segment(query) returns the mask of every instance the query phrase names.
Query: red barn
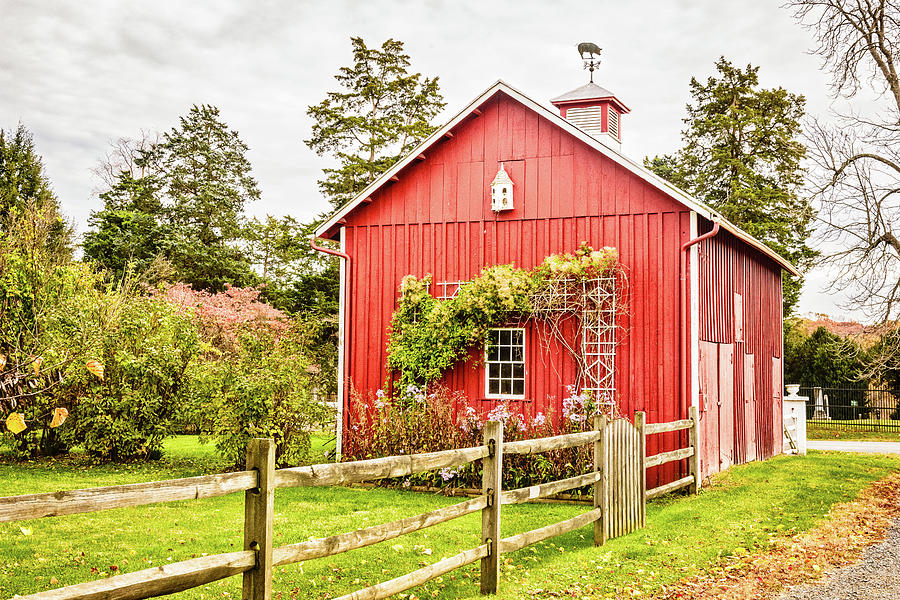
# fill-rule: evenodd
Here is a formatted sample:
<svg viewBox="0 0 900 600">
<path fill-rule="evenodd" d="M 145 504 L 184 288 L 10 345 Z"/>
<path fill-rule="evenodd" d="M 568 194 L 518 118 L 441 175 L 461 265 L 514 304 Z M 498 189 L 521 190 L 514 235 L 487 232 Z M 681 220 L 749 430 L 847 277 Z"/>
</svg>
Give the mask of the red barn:
<svg viewBox="0 0 900 600">
<path fill-rule="evenodd" d="M 782 352 L 782 270 L 797 273 L 788 262 L 701 203 L 619 152 L 623 118 L 629 109 L 612 94 L 592 82 L 552 101 L 560 112 L 551 111 L 503 82 L 497 82 L 322 225 L 316 236 L 339 241 L 342 255 L 339 359 L 340 421 L 347 428 L 349 390 L 375 390 L 385 383 L 387 332 L 403 275 L 432 276 L 432 295 L 449 294 L 489 265 L 510 263 L 532 269 L 552 253 L 573 252 L 584 241 L 594 247 L 616 247 L 629 279 L 628 309 L 619 324 L 625 333 L 614 358 L 614 392 L 623 415 L 645 410 L 650 423 L 687 418 L 689 406 L 699 406 L 701 418 L 701 468 L 704 476 L 746 461 L 766 458 L 781 452 Z M 527 324 L 494 340 L 515 349 L 516 366 L 505 372 L 511 380 L 499 385 L 489 356 L 480 367 L 461 363 L 445 376 L 445 383 L 488 408 L 502 398 L 527 416 L 543 412 L 566 395 L 565 386 L 575 381 L 575 362 L 564 353 L 545 349 Z M 502 168 L 511 180 L 511 208 L 492 210 L 491 184 Z M 677 433 L 651 437 L 648 455 L 676 447 Z M 671 479 L 675 472 L 650 474 L 650 480 Z"/>
</svg>

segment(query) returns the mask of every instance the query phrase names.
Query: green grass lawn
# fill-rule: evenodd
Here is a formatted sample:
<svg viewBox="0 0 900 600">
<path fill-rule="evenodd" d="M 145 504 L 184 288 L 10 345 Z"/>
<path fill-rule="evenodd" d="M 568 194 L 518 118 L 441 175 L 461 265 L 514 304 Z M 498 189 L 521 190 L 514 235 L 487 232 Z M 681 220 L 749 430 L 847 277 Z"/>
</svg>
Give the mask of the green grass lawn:
<svg viewBox="0 0 900 600">
<path fill-rule="evenodd" d="M 900 442 L 900 426 L 896 429 L 885 429 L 877 431 L 865 431 L 852 428 L 847 429 L 835 427 L 843 422 L 833 422 L 833 424 L 823 425 L 812 423 L 807 423 L 807 439 L 824 440 L 855 440 L 878 441 L 887 441 Z"/>
<path fill-rule="evenodd" d="M 900 467 L 896 457 L 811 453 L 806 457 L 784 457 L 734 468 L 718 477 L 697 496 L 670 495 L 648 504 L 648 527 L 594 549 L 589 527 L 503 557 L 501 598 L 546 597 L 563 591 L 581 597 L 614 597 L 628 585 L 645 592 L 714 564 L 722 556 L 766 547 L 772 538 L 810 528 L 836 502 L 852 499 L 863 487 Z M 104 576 L 241 548 L 242 494 L 224 497 L 113 510 L 105 512 L 0 524 L 0 597 L 35 592 Z M 341 555 L 275 569 L 275 598 L 330 598 L 397 576 L 479 544 L 480 516 L 475 514 L 408 536 Z M 295 488 L 276 491 L 276 546 L 377 524 L 454 503 L 460 499 L 395 490 L 352 488 Z M 196 475 L 216 470 L 218 460 L 211 448 L 198 445 L 193 438 L 181 437 L 168 441 L 166 458 L 153 464 L 93 467 L 78 461 L 0 462 L 0 494 L 11 495 Z M 586 509 L 582 506 L 535 504 L 505 507 L 502 522 L 505 536 L 562 520 Z M 477 562 L 409 592 L 420 598 L 478 598 Z M 190 599 L 240 597 L 239 576 L 178 595 Z"/>
</svg>

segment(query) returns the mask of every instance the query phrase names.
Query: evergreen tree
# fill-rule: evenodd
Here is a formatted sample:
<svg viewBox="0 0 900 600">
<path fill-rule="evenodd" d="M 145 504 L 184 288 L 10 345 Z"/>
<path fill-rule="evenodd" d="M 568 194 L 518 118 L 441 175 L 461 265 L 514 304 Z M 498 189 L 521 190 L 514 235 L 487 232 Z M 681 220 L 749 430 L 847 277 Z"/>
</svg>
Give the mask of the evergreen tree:
<svg viewBox="0 0 900 600">
<path fill-rule="evenodd" d="M 804 175 L 800 164 L 806 150 L 799 139 L 805 100 L 802 95 L 791 94 L 782 88 L 764 89 L 759 88 L 758 68 L 748 64 L 745 70 L 734 66 L 723 57 L 716 63 L 717 75 L 703 83 L 692 77 L 690 85 L 692 103 L 687 105 L 686 129 L 682 133 L 684 147 L 673 155 L 645 159 L 645 166 L 711 206 L 729 220 L 789 260 L 802 271 L 810 266 L 817 253 L 806 244 L 814 214 L 810 202 L 799 194 Z M 784 314 L 790 313 L 799 296 L 802 280 L 787 276 L 784 285 Z"/>
<path fill-rule="evenodd" d="M 786 319 L 784 325 L 784 375 L 786 383 L 797 383 L 804 387 L 855 388 L 864 388 L 869 384 L 866 375 L 866 351 L 852 339 L 844 339 L 829 331 L 824 327 L 819 327 L 811 334 L 807 334 L 802 323 L 794 319 Z"/>
<path fill-rule="evenodd" d="M 83 245 L 85 257 L 97 262 L 117 276 L 121 276 L 128 265 L 137 270 L 144 270 L 160 255 L 170 262 L 178 279 L 200 289 L 221 290 L 225 284 L 246 285 L 257 281 L 239 245 L 244 236 L 243 213 L 245 203 L 260 198 L 246 153 L 249 147 L 221 120 L 217 107 L 195 104 L 176 127 L 164 134 L 159 142 L 135 147 L 133 160 L 127 162 L 135 168 L 120 171 L 111 188 L 102 194 L 104 209 L 91 215 L 91 231 L 87 232 Z"/>
<path fill-rule="evenodd" d="M 311 138 L 304 142 L 320 155 L 328 154 L 337 159 L 339 167 L 324 169 L 325 178 L 319 181 L 320 189 L 336 208 L 344 204 L 435 130 L 430 122 L 445 106 L 438 84 L 438 78 L 425 78 L 419 73 L 409 74 L 410 59 L 403 51 L 403 43 L 392 39 L 385 40 L 380 49 L 367 47 L 362 38 L 352 37 L 353 62 L 351 66 L 341 68 L 335 77 L 344 91 L 330 92 L 321 103 L 308 107 L 307 114 L 315 120 Z"/>
<path fill-rule="evenodd" d="M 0 129 L 0 234 L 8 234 L 13 230 L 24 228 L 31 230 L 32 243 L 58 257 L 64 262 L 70 258 L 72 250 L 72 227 L 62 218 L 58 199 L 51 189 L 49 180 L 44 173 L 42 160 L 35 150 L 32 134 L 20 123 L 14 132 Z M 40 214 L 41 228 L 25 227 L 28 223 L 33 223 L 35 219 L 25 219 L 28 214 Z"/>
</svg>

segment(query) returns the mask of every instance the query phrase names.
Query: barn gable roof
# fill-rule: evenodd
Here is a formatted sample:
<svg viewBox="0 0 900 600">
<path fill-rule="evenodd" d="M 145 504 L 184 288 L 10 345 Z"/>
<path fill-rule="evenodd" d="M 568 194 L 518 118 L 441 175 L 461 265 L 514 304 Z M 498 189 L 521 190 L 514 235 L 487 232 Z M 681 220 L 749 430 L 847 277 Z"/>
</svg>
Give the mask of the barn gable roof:
<svg viewBox="0 0 900 600">
<path fill-rule="evenodd" d="M 721 227 L 775 261 L 780 267 L 794 275 L 800 275 L 799 271 L 785 259 L 766 245 L 727 220 L 707 205 L 650 171 L 640 164 L 602 143 L 573 124 L 501 80 L 498 80 L 441 127 L 424 140 L 406 156 L 377 178 L 359 194 L 337 211 L 314 232 L 316 237 L 326 236 L 345 221 L 346 217 L 384 185 L 396 178 L 397 174 L 497 93 L 502 92 L 556 125 L 566 132 L 631 172 L 691 210 L 714 222 L 719 222 Z"/>
</svg>

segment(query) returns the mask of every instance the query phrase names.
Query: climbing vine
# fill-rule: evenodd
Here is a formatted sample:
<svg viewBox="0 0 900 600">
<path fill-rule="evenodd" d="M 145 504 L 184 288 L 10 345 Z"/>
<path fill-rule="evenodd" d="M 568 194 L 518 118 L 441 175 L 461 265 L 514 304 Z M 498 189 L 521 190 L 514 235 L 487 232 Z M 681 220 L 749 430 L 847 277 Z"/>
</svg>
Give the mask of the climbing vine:
<svg viewBox="0 0 900 600">
<path fill-rule="evenodd" d="M 405 276 L 401 281 L 398 307 L 392 318 L 388 347 L 388 365 L 399 372 L 403 386 L 433 382 L 451 367 L 468 356 L 474 348 L 484 348 L 491 328 L 536 318 L 550 325 L 549 330 L 556 337 L 563 336 L 559 320 L 578 313 L 585 303 L 584 286 L 577 284 L 585 279 L 614 281 L 623 279 L 616 248 L 593 249 L 585 243 L 574 253 L 552 254 L 533 270 L 520 269 L 511 264 L 487 267 L 473 280 L 461 286 L 456 296 L 445 300 L 436 299 L 429 293 L 432 280 L 430 274 L 420 279 L 412 275 Z M 561 340 L 574 355 L 575 349 L 571 341 Z"/>
</svg>

